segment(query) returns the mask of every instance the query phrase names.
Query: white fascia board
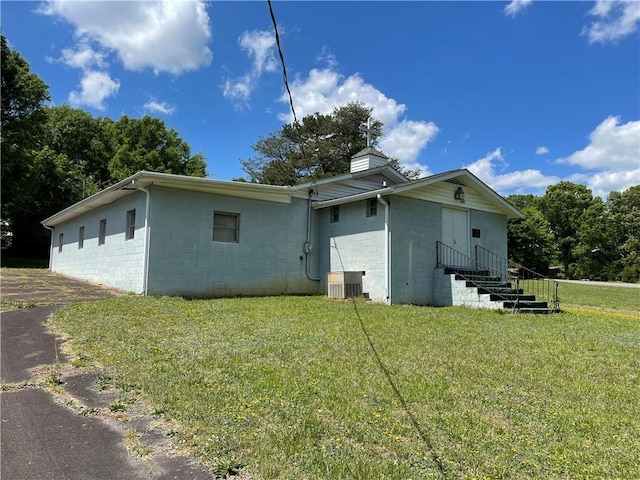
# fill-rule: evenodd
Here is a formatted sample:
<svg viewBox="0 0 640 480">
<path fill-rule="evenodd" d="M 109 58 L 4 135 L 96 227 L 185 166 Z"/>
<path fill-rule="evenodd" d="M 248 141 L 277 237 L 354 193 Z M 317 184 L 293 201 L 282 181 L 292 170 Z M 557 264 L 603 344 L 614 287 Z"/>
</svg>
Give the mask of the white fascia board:
<svg viewBox="0 0 640 480">
<path fill-rule="evenodd" d="M 248 198 L 281 203 L 291 203 L 291 197 L 308 199 L 308 192 L 297 191 L 289 187 L 258 184 L 241 182 L 223 181 L 204 178 L 153 172 L 141 171 L 49 217 L 41 223 L 46 226 L 54 226 L 78 216 L 101 206 L 109 204 L 133 192 L 138 191 L 138 187 L 148 187 L 152 185 L 195 191 Z"/>
<path fill-rule="evenodd" d="M 375 190 L 353 195 L 320 202 L 312 203 L 312 209 L 319 209 L 332 206 L 337 205 L 345 204 L 377 197 L 378 194 L 384 195 L 388 195 L 393 193 L 393 189 L 390 187 L 386 187 L 386 188 Z"/>
</svg>

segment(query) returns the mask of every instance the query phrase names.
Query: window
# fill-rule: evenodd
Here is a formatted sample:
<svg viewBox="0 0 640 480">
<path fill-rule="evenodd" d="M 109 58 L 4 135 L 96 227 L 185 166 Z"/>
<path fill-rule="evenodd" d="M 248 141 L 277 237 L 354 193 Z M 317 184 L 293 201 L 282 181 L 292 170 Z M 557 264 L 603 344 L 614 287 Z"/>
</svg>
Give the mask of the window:
<svg viewBox="0 0 640 480">
<path fill-rule="evenodd" d="M 368 217 L 377 216 L 377 212 L 378 202 L 377 198 L 371 198 L 373 199 L 368 199 L 366 202 L 366 216 Z"/>
<path fill-rule="evenodd" d="M 339 222 L 340 210 L 339 205 L 337 205 L 331 207 L 330 216 L 330 221 L 331 223 L 335 223 Z"/>
<path fill-rule="evenodd" d="M 135 209 L 133 210 L 127 211 L 126 216 L 126 222 L 125 239 L 128 240 L 133 239 L 135 234 L 135 217 L 136 213 Z"/>
<path fill-rule="evenodd" d="M 83 248 L 84 238 L 84 234 L 85 228 L 86 227 L 83 226 L 79 227 L 78 242 L 78 248 L 81 249 Z"/>
<path fill-rule="evenodd" d="M 102 245 L 105 243 L 106 231 L 106 227 L 107 221 L 106 219 L 102 219 L 101 221 L 100 219 L 99 230 L 98 245 Z"/>
<path fill-rule="evenodd" d="M 222 242 L 239 243 L 239 223 L 240 215 L 235 213 L 220 212 L 214 211 L 213 224 L 213 241 Z"/>
<path fill-rule="evenodd" d="M 58 251 L 59 253 L 62 252 L 63 246 L 63 233 L 60 233 L 59 236 L 59 242 Z"/>
</svg>

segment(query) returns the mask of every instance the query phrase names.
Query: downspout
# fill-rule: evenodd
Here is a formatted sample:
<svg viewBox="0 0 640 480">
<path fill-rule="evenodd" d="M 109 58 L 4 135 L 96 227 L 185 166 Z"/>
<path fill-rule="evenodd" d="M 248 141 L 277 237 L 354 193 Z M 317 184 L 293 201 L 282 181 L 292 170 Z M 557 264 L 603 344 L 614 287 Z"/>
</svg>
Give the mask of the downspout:
<svg viewBox="0 0 640 480">
<path fill-rule="evenodd" d="M 382 195 L 378 193 L 377 199 L 385 208 L 385 278 L 387 298 L 387 304 L 391 304 L 391 278 L 390 255 L 390 241 L 391 243 L 389 224 L 389 203 L 383 199 Z"/>
<path fill-rule="evenodd" d="M 151 197 L 150 192 L 147 188 L 138 186 L 138 190 L 145 192 L 146 196 L 145 219 L 145 239 L 144 250 L 143 283 L 143 295 L 147 297 L 148 291 L 149 263 L 150 239 L 150 222 L 149 224 L 150 217 L 150 213 Z"/>
<path fill-rule="evenodd" d="M 52 264 L 53 258 L 52 260 L 53 252 L 53 247 L 54 235 L 55 233 L 54 228 L 50 227 L 43 223 L 42 222 L 43 227 L 47 229 L 51 232 L 50 250 L 49 265 L 49 271 L 52 271 Z"/>
<path fill-rule="evenodd" d="M 309 272 L 309 258 L 312 251 L 312 244 L 310 240 L 311 224 L 311 197 L 314 193 L 313 188 L 309 193 L 308 206 L 307 225 L 306 238 L 306 242 L 304 246 L 305 262 L 305 272 L 308 279 L 314 281 L 319 281 L 322 279 L 318 278 L 312 277 Z"/>
</svg>

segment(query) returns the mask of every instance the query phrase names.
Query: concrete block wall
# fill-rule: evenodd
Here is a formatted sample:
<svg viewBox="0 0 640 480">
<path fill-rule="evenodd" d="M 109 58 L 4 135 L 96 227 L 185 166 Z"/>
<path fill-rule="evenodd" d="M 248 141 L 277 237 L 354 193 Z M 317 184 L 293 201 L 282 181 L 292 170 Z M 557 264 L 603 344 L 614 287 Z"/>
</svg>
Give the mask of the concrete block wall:
<svg viewBox="0 0 640 480">
<path fill-rule="evenodd" d="M 470 229 L 480 229 L 480 238 L 471 238 L 471 256 L 475 256 L 475 245 L 479 245 L 491 251 L 504 258 L 507 258 L 507 220 L 505 216 L 497 214 L 475 210 L 470 210 Z"/>
<path fill-rule="evenodd" d="M 445 274 L 445 268 L 438 268 L 433 271 L 434 298 L 432 303 L 437 306 L 465 306 L 475 308 L 498 309 L 503 309 L 503 301 L 490 301 L 490 294 L 478 294 L 478 289 L 475 287 L 467 287 L 465 280 L 456 280 L 454 274 Z"/>
<path fill-rule="evenodd" d="M 390 201 L 391 210 L 392 278 L 392 303 L 405 304 L 428 305 L 433 304 L 433 270 L 437 265 L 436 252 L 436 241 L 441 240 L 442 230 L 442 222 L 441 205 L 433 202 L 400 196 L 391 196 Z"/>
<path fill-rule="evenodd" d="M 51 254 L 50 265 L 52 271 L 74 277 L 136 293 L 141 293 L 143 289 L 144 249 L 144 221 L 146 205 L 146 195 L 141 192 L 134 192 L 129 195 L 109 205 L 104 206 L 67 222 L 56 226 L 52 235 L 53 247 Z M 136 210 L 135 234 L 133 239 L 125 240 L 126 212 L 132 209 Z M 103 219 L 107 219 L 105 243 L 98 246 L 99 223 Z M 84 237 L 83 248 L 79 248 L 79 229 L 84 225 Z M 64 234 L 62 252 L 59 252 L 60 233 Z"/>
<path fill-rule="evenodd" d="M 330 207 L 315 211 L 316 216 L 314 226 L 318 234 L 319 265 L 318 269 L 321 279 L 320 288 L 322 293 L 327 294 L 327 274 L 332 271 L 364 271 L 363 282 L 363 292 L 375 301 L 386 302 L 387 298 L 385 256 L 384 206 L 378 202 L 377 216 L 367 216 L 367 204 L 365 200 L 341 205 L 339 222 L 332 223 L 330 217 L 331 211 Z"/>
<path fill-rule="evenodd" d="M 182 190 L 151 187 L 152 197 L 148 294 L 174 294 L 204 297 L 247 295 L 272 295 L 292 293 L 309 294 L 318 293 L 318 285 L 306 277 L 303 250 L 306 237 L 307 215 L 307 201 L 293 198 L 291 204 L 271 202 Z M 239 243 L 213 242 L 213 217 L 214 211 L 240 214 Z"/>
</svg>

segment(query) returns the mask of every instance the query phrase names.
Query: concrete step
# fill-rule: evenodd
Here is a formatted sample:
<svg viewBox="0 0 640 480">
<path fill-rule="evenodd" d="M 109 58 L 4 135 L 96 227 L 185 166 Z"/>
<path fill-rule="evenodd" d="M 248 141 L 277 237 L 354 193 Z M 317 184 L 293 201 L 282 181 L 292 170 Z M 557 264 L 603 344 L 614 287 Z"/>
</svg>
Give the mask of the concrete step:
<svg viewBox="0 0 640 480">
<path fill-rule="evenodd" d="M 502 294 L 490 293 L 490 301 L 503 301 L 501 300 L 509 301 L 530 302 L 534 302 L 536 299 L 534 295 L 523 295 L 520 293 L 500 293 Z"/>
<path fill-rule="evenodd" d="M 471 275 L 455 274 L 455 280 L 464 280 L 479 283 L 487 282 L 492 283 L 499 283 L 503 281 L 499 276 L 481 275 Z"/>
<path fill-rule="evenodd" d="M 508 294 L 511 293 L 515 294 L 519 293 L 522 294 L 524 290 L 520 289 L 515 289 L 510 286 L 501 286 L 483 285 L 479 285 L 469 282 L 466 287 L 478 287 L 478 293 L 486 294 L 489 293 L 504 293 Z"/>
<path fill-rule="evenodd" d="M 512 309 L 516 308 L 517 310 L 528 309 L 548 309 L 548 303 L 543 301 L 505 301 L 503 305 L 505 309 Z"/>
</svg>

